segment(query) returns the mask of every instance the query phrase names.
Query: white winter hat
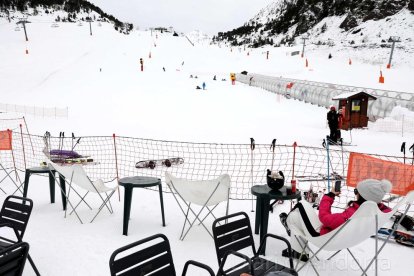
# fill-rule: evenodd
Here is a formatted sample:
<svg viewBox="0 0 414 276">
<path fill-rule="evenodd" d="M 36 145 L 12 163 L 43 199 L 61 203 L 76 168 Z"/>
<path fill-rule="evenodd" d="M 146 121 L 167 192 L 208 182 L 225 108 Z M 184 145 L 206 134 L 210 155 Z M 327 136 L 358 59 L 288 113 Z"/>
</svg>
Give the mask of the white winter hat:
<svg viewBox="0 0 414 276">
<path fill-rule="evenodd" d="M 367 179 L 358 183 L 357 186 L 358 193 L 366 200 L 369 201 L 373 201 L 377 203 L 380 203 L 385 195 L 385 194 L 390 192 L 392 188 L 392 183 L 389 181 L 385 179 L 381 180 L 371 179 Z"/>
</svg>

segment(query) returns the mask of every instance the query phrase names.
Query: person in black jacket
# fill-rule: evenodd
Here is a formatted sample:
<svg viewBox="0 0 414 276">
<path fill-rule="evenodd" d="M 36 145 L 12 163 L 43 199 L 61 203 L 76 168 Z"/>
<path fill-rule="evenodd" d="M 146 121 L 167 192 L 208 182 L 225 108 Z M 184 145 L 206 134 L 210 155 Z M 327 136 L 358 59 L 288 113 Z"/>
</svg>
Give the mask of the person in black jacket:
<svg viewBox="0 0 414 276">
<path fill-rule="evenodd" d="M 330 132 L 330 136 L 329 136 L 332 142 L 336 143 L 337 141 L 338 119 L 338 114 L 336 111 L 336 110 L 335 106 L 331 106 L 330 110 L 327 114 L 328 126 L 329 124 Z"/>
</svg>

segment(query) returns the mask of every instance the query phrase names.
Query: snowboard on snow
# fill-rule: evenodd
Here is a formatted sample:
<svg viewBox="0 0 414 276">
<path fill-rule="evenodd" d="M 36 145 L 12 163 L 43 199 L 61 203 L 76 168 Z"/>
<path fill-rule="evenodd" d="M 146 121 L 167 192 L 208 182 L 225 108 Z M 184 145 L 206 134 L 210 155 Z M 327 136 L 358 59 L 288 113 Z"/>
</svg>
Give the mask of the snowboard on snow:
<svg viewBox="0 0 414 276">
<path fill-rule="evenodd" d="M 179 165 L 184 163 L 184 159 L 182 158 L 167 158 L 169 159 L 150 160 L 146 160 L 137 162 L 135 166 L 135 167 L 140 169 L 143 168 L 148 168 L 153 169 L 157 166 L 163 166 L 170 167 L 174 165 Z"/>
</svg>

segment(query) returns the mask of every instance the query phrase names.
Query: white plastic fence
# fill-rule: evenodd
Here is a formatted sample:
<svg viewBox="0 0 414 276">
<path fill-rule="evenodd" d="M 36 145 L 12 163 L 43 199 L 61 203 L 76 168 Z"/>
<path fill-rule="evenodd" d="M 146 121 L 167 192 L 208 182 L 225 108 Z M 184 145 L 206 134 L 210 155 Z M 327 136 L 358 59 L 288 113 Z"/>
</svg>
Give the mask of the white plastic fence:
<svg viewBox="0 0 414 276">
<path fill-rule="evenodd" d="M 374 101 L 370 101 L 368 108 L 368 116 L 371 121 L 389 116 L 392 110 L 396 106 L 404 107 L 411 111 L 414 111 L 414 93 L 401 92 L 375 89 L 342 85 L 310 81 L 267 76 L 258 74 L 236 74 L 237 81 L 253 86 L 262 88 L 271 92 L 284 95 L 289 95 L 291 98 L 320 106 L 328 107 L 336 103 L 331 98 L 344 93 L 357 92 L 365 92 L 378 98 Z"/>
<path fill-rule="evenodd" d="M 44 117 L 67 118 L 68 116 L 68 108 L 47 107 L 29 106 L 22 105 L 6 104 L 0 103 L 0 111 L 3 112 L 9 112 L 20 113 L 26 115 L 32 115 L 38 117 Z"/>
</svg>

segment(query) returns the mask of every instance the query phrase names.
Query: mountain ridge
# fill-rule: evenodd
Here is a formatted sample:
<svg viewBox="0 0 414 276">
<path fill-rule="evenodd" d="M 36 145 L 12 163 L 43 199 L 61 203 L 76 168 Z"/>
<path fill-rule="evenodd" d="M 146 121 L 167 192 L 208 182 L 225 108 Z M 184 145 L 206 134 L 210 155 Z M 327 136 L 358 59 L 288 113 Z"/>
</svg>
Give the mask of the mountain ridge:
<svg viewBox="0 0 414 276">
<path fill-rule="evenodd" d="M 267 45 L 274 45 L 278 46 L 281 44 L 292 43 L 300 36 L 307 33 L 311 33 L 318 24 L 328 18 L 335 17 L 342 19 L 337 28 L 341 32 L 351 32 L 367 22 L 385 20 L 390 17 L 394 16 L 403 11 L 408 11 L 407 17 L 414 17 L 414 0 L 351 0 L 347 1 L 341 0 L 278 0 L 258 12 L 258 14 L 243 25 L 238 28 L 225 32 L 219 32 L 213 39 L 213 43 L 227 43 L 233 46 L 238 46 L 245 45 L 255 48 Z M 326 21 L 322 29 L 322 33 L 326 31 L 330 27 Z"/>
</svg>

